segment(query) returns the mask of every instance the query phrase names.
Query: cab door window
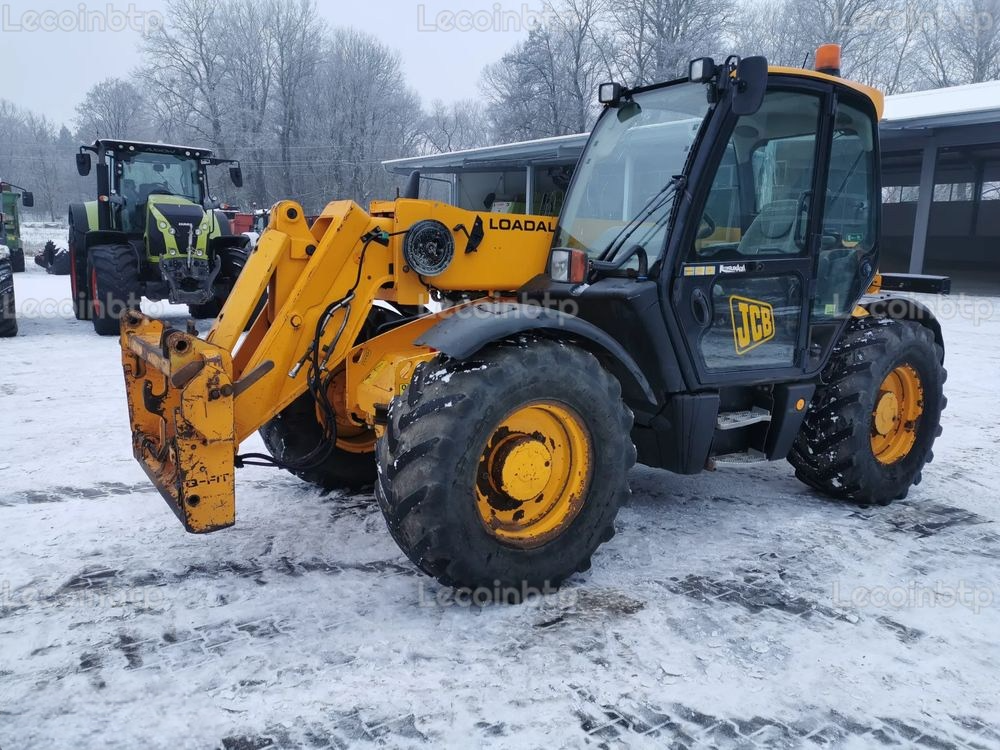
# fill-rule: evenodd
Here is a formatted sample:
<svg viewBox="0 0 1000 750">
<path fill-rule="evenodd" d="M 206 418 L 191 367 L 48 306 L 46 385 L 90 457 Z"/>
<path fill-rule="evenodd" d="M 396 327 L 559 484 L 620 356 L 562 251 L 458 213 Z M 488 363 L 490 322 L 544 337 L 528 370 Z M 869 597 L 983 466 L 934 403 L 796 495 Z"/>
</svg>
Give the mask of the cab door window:
<svg viewBox="0 0 1000 750">
<path fill-rule="evenodd" d="M 851 315 L 854 300 L 859 296 L 868 282 L 868 274 L 863 272 L 864 262 L 875 250 L 878 233 L 877 213 L 874 209 L 877 189 L 875 162 L 876 127 L 872 117 L 854 106 L 842 102 L 839 106 L 833 138 L 821 239 L 816 267 L 817 293 L 812 312 L 814 322 Z"/>
<path fill-rule="evenodd" d="M 807 254 L 806 230 L 815 172 L 816 144 L 822 98 L 818 95 L 787 91 L 772 91 L 767 94 L 759 111 L 753 115 L 741 117 L 735 126 L 708 195 L 696 240 L 689 257 L 693 261 L 721 260 L 736 261 L 751 258 L 785 258 Z"/>
</svg>

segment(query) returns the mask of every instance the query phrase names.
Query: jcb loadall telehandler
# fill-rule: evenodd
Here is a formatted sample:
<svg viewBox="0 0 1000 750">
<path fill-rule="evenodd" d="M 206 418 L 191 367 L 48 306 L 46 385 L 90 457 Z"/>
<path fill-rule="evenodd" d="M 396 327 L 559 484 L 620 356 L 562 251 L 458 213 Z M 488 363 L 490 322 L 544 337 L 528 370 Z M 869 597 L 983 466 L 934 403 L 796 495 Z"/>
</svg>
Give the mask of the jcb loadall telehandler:
<svg viewBox="0 0 1000 750">
<path fill-rule="evenodd" d="M 274 463 L 327 488 L 355 488 L 371 481 L 393 538 L 418 567 L 448 586 L 485 587 L 505 600 L 550 587 L 587 568 L 594 550 L 613 535 L 615 514 L 629 493 L 627 473 L 636 460 L 686 475 L 717 466 L 789 458 L 801 480 L 824 494 L 861 503 L 889 503 L 918 482 L 938 430 L 945 375 L 940 327 L 925 307 L 880 289 L 945 291 L 946 279 L 877 275 L 880 192 L 877 126 L 883 103 L 878 91 L 840 79 L 836 61 L 817 71 L 769 67 L 763 58 L 731 58 L 720 66 L 708 58 L 692 62 L 688 79 L 630 90 L 609 83 L 600 88 L 604 109 L 581 158 L 557 225 L 543 217 L 486 215 L 415 198 L 417 178 L 400 200 L 372 203 L 368 212 L 350 201 L 331 202 L 310 228 L 296 202 L 282 201 L 206 339 L 133 312 L 123 319 L 121 343 L 136 456 L 189 532 L 213 532 L 235 523 L 234 468 L 244 463 Z M 259 429 L 273 456 L 236 454 L 239 444 Z M 268 301 L 241 344 L 240 335 L 265 289 Z M 419 312 L 430 295 L 448 304 L 439 312 Z"/>
</svg>

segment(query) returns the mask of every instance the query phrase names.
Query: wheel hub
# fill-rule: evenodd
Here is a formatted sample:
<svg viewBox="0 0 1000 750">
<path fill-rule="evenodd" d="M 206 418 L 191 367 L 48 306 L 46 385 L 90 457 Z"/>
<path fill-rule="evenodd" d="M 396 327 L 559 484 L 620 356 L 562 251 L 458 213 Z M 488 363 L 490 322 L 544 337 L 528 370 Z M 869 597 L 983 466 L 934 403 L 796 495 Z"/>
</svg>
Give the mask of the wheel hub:
<svg viewBox="0 0 1000 750">
<path fill-rule="evenodd" d="M 882 436 L 886 436 L 894 429 L 899 419 L 899 400 L 895 393 L 891 391 L 882 391 L 874 414 L 875 418 L 875 428 L 877 433 Z"/>
<path fill-rule="evenodd" d="M 491 535 L 511 546 L 529 548 L 540 546 L 565 531 L 580 511 L 589 486 L 593 451 L 589 432 L 578 414 L 564 405 L 553 402 L 535 402 L 521 407 L 508 414 L 494 430 L 481 456 L 476 486 L 477 509 L 484 526 Z"/>
<path fill-rule="evenodd" d="M 535 437 L 521 435 L 504 442 L 498 452 L 493 469 L 495 483 L 511 498 L 521 502 L 533 499 L 542 493 L 552 474 L 552 456 L 545 444 Z"/>
<path fill-rule="evenodd" d="M 916 443 L 918 421 L 924 410 L 923 389 L 921 379 L 916 370 L 908 364 L 902 364 L 893 369 L 880 385 L 872 414 L 871 447 L 876 460 L 885 465 L 896 463 L 908 455 Z"/>
</svg>

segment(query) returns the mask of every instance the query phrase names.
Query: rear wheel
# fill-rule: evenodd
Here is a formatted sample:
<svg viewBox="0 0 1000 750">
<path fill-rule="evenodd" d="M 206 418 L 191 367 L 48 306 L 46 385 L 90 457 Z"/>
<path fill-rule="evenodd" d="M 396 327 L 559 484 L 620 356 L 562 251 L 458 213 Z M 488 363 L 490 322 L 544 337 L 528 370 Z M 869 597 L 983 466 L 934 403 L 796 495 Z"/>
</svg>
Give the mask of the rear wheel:
<svg viewBox="0 0 1000 750">
<path fill-rule="evenodd" d="M 16 273 L 25 271 L 25 257 L 23 248 L 10 248 L 10 260 L 12 271 Z"/>
<path fill-rule="evenodd" d="M 120 331 L 120 318 L 127 310 L 138 309 L 141 297 L 138 261 L 134 249 L 128 245 L 100 245 L 91 248 L 88 254 L 88 284 L 91 303 L 91 318 L 95 331 L 100 335 L 118 335 Z"/>
<path fill-rule="evenodd" d="M 292 473 L 304 480 L 328 490 L 357 490 L 373 484 L 376 476 L 375 447 L 375 432 L 366 426 L 358 424 L 345 415 L 338 414 L 336 445 L 319 465 L 304 469 L 291 469 Z M 317 414 L 316 400 L 308 391 L 260 428 L 260 434 L 269 452 L 278 461 L 293 466 L 319 446 L 325 434 Z M 376 306 L 371 312 L 356 343 L 361 343 L 376 335 L 380 326 L 402 318 L 396 311 Z M 333 404 L 344 401 L 344 371 L 335 375 L 331 388 Z"/>
<path fill-rule="evenodd" d="M 789 456 L 797 477 L 808 485 L 832 497 L 868 504 L 887 505 L 895 499 L 905 498 L 910 487 L 919 483 L 924 465 L 931 460 L 934 440 L 940 433 L 940 414 L 947 402 L 942 390 L 947 374 L 942 364 L 943 354 L 931 331 L 920 323 L 870 317 L 858 319 L 846 333 L 831 358 L 798 437 Z"/>
<path fill-rule="evenodd" d="M 477 597 L 517 602 L 529 593 L 555 590 L 570 574 L 588 569 L 595 549 L 614 535 L 614 518 L 629 493 L 627 474 L 637 457 L 630 437 L 632 414 L 622 401 L 619 383 L 586 351 L 547 340 L 532 340 L 528 345 L 496 344 L 465 363 L 440 358 L 421 366 L 405 395 L 392 400 L 386 432 L 377 447 L 379 475 L 375 493 L 390 531 L 400 548 L 419 568 L 446 585 L 475 590 Z"/>
</svg>

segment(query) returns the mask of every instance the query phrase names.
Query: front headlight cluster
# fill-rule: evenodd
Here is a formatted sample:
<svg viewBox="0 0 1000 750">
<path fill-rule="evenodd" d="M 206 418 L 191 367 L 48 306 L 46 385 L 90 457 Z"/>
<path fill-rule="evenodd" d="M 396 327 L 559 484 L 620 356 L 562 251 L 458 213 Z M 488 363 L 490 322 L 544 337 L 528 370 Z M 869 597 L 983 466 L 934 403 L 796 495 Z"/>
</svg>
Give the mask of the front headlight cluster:
<svg viewBox="0 0 1000 750">
<path fill-rule="evenodd" d="M 0 245 L 0 261 L 5 260 L 10 260 L 10 251 L 8 246 L 4 245 Z"/>
</svg>

